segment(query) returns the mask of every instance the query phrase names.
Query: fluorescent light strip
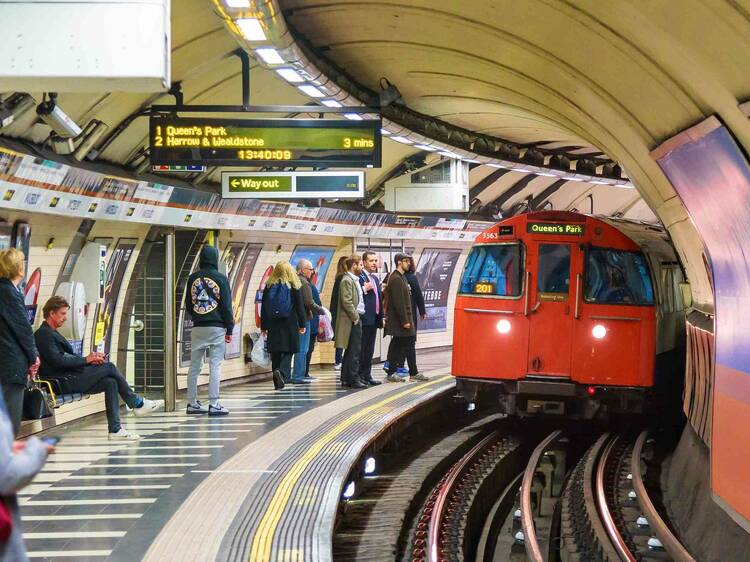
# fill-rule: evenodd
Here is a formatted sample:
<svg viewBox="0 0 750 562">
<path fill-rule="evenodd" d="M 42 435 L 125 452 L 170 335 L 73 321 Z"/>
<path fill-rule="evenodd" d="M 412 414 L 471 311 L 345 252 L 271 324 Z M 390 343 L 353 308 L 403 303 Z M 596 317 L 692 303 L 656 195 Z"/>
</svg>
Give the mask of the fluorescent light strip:
<svg viewBox="0 0 750 562">
<path fill-rule="evenodd" d="M 381 134 L 388 136 L 393 134 L 385 128 L 381 128 Z"/>
<path fill-rule="evenodd" d="M 262 60 L 268 64 L 283 64 L 285 61 L 281 56 L 276 49 L 272 48 L 260 48 L 255 50 L 255 53 L 262 58 Z"/>
<path fill-rule="evenodd" d="M 414 147 L 425 151 L 434 152 L 438 150 L 436 148 L 421 144 L 416 144 Z"/>
<path fill-rule="evenodd" d="M 391 136 L 390 139 L 400 143 L 407 144 L 414 144 L 413 141 L 401 136 Z"/>
<path fill-rule="evenodd" d="M 260 21 L 254 18 L 241 18 L 234 21 L 240 30 L 244 38 L 249 41 L 265 41 L 266 37 L 265 33 L 260 23 Z"/>
<path fill-rule="evenodd" d="M 230 8 L 250 8 L 250 0 L 224 0 L 225 4 Z"/>
<path fill-rule="evenodd" d="M 569 181 L 581 182 L 585 180 L 583 180 L 579 178 L 569 177 L 563 177 L 562 179 Z"/>
<path fill-rule="evenodd" d="M 437 154 L 439 154 L 447 157 L 456 159 L 461 157 L 457 154 L 447 151 L 442 151 Z"/>
<path fill-rule="evenodd" d="M 506 169 L 506 166 L 501 165 L 492 163 L 489 163 L 485 165 L 500 169 Z"/>
<path fill-rule="evenodd" d="M 298 86 L 298 89 L 307 95 L 311 97 L 318 98 L 324 97 L 326 95 L 316 87 L 312 85 L 307 84 L 307 85 Z"/>
<path fill-rule="evenodd" d="M 360 114 L 352 113 L 345 113 L 344 116 L 348 119 L 358 121 L 364 120 Z"/>
<path fill-rule="evenodd" d="M 462 159 L 464 162 L 475 163 L 479 164 L 480 162 L 480 161 L 473 159 L 468 159 L 464 158 Z"/>
<path fill-rule="evenodd" d="M 342 107 L 342 104 L 336 100 L 331 99 L 327 99 L 321 101 L 322 104 L 328 107 Z"/>
<path fill-rule="evenodd" d="M 298 72 L 290 68 L 280 68 L 275 71 L 283 78 L 287 81 L 291 83 L 298 83 L 306 81 Z"/>
</svg>

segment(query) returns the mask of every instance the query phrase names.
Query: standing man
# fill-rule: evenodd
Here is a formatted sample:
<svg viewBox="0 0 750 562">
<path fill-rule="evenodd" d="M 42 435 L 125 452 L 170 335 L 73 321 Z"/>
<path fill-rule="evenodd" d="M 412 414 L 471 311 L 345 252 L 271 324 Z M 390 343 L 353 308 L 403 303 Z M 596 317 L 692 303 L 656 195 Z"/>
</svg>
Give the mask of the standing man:
<svg viewBox="0 0 750 562">
<path fill-rule="evenodd" d="M 221 377 L 221 364 L 224 358 L 226 344 L 231 342 L 234 324 L 231 289 L 227 277 L 218 270 L 219 251 L 212 245 L 204 245 L 201 250 L 199 263 L 200 269 L 189 276 L 185 296 L 185 310 L 192 320 L 193 326 L 191 333 L 191 361 L 187 378 L 188 394 L 187 414 L 206 414 L 213 416 L 223 416 L 229 414 L 229 410 L 219 403 L 219 392 Z M 209 358 L 209 402 L 208 407 L 197 400 L 197 384 L 206 352 Z"/>
<path fill-rule="evenodd" d="M 312 355 L 316 344 L 318 335 L 320 314 L 313 314 L 311 322 L 310 336 L 306 362 L 305 379 L 314 380 L 309 374 Z M 325 310 L 325 307 L 323 307 L 319 291 L 315 283 L 310 282 L 310 286 L 312 294 L 313 302 Z M 325 314 L 331 314 L 326 311 Z"/>
<path fill-rule="evenodd" d="M 352 254 L 345 262 L 346 274 L 342 276 L 339 291 L 338 310 L 336 322 L 335 335 L 336 346 L 345 348 L 341 373 L 342 382 L 343 386 L 351 388 L 366 388 L 359 380 L 359 361 L 361 352 L 362 328 L 361 315 L 365 314 L 365 307 L 362 287 L 359 282 L 359 276 L 363 268 L 361 257 Z"/>
<path fill-rule="evenodd" d="M 374 386 L 381 383 L 373 379 L 371 372 L 372 361 L 378 329 L 383 327 L 382 292 L 381 294 L 380 282 L 376 274 L 379 268 L 379 260 L 377 254 L 371 251 L 364 251 L 362 258 L 364 267 L 359 276 L 359 282 L 363 291 L 365 308 L 365 312 L 362 318 L 362 341 L 360 361 L 359 378 L 363 384 Z"/>
<path fill-rule="evenodd" d="M 308 259 L 300 259 L 297 263 L 296 269 L 301 285 L 300 290 L 305 310 L 306 318 L 306 328 L 305 332 L 299 335 L 299 345 L 298 352 L 294 354 L 294 360 L 292 376 L 292 383 L 295 384 L 306 380 L 311 383 L 314 379 L 307 375 L 307 356 L 310 345 L 311 331 L 311 321 L 319 315 L 324 313 L 324 309 L 314 301 L 312 287 L 310 280 L 315 271 L 312 264 Z M 317 328 L 315 332 L 317 335 Z"/>
<path fill-rule="evenodd" d="M 396 269 L 390 274 L 388 283 L 385 290 L 385 296 L 387 303 L 385 333 L 393 337 L 388 352 L 388 361 L 387 380 L 394 382 L 401 380 L 395 373 L 398 367 L 406 357 L 412 339 L 416 333 L 412 315 L 412 304 L 410 287 L 405 277 L 410 265 L 410 257 L 399 252 L 394 259 Z"/>
</svg>

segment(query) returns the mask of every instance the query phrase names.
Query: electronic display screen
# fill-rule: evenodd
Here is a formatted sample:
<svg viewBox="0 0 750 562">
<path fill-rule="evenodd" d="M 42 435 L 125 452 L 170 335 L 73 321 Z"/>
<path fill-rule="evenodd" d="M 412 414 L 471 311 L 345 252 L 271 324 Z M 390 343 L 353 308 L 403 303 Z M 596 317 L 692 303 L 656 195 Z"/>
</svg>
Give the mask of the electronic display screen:
<svg viewBox="0 0 750 562">
<path fill-rule="evenodd" d="M 379 167 L 381 163 L 381 120 L 348 121 L 325 119 L 254 119 L 186 118 L 163 115 L 155 115 L 150 118 L 150 160 L 153 165 L 189 165 L 258 166 L 279 165 L 341 167 Z"/>
<path fill-rule="evenodd" d="M 585 231 L 584 225 L 579 223 L 560 223 L 538 222 L 527 222 L 527 232 L 533 234 L 565 235 L 576 236 L 583 236 Z"/>
<path fill-rule="evenodd" d="M 476 282 L 473 288 L 473 293 L 483 295 L 490 295 L 495 294 L 495 287 L 494 283 L 486 282 Z"/>
</svg>

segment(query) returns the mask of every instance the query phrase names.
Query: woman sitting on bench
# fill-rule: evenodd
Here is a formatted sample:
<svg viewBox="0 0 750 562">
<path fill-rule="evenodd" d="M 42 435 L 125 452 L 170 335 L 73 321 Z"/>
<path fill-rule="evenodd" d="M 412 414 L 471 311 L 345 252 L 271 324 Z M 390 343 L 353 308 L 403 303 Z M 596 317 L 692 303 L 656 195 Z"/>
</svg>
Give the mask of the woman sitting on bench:
<svg viewBox="0 0 750 562">
<path fill-rule="evenodd" d="M 92 394 L 104 392 L 109 435 L 109 440 L 137 440 L 141 437 L 131 433 L 121 426 L 119 397 L 134 411 L 136 416 L 144 416 L 164 406 L 163 400 L 152 401 L 136 395 L 126 380 L 113 363 L 107 361 L 107 356 L 101 353 L 93 352 L 85 357 L 75 354 L 71 345 L 57 330 L 66 322 L 69 304 L 62 296 L 52 296 L 43 307 L 44 322 L 35 333 L 35 339 L 41 362 L 39 373 L 42 379 L 53 379 L 63 376 L 71 376 L 71 391 Z"/>
</svg>

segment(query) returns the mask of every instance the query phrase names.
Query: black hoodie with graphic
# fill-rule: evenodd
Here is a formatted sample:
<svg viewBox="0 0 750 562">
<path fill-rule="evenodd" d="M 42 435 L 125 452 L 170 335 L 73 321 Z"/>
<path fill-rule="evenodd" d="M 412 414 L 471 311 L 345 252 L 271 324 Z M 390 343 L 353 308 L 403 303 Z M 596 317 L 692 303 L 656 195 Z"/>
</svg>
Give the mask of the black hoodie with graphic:
<svg viewBox="0 0 750 562">
<path fill-rule="evenodd" d="M 218 271 L 218 264 L 219 256 L 218 251 L 214 246 L 206 245 L 201 250 L 199 262 L 200 269 L 191 275 L 188 279 L 185 295 L 185 308 L 193 322 L 194 326 L 212 326 L 225 328 L 227 335 L 231 335 L 234 327 L 234 320 L 232 308 L 232 296 L 227 276 Z"/>
</svg>

